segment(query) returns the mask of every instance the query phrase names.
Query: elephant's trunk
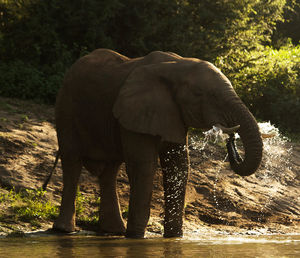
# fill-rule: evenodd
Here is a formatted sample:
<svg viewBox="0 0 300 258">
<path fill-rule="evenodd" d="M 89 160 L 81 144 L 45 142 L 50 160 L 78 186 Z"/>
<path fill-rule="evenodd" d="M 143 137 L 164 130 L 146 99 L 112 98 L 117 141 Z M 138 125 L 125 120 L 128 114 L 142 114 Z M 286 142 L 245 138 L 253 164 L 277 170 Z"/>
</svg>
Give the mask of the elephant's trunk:
<svg viewBox="0 0 300 258">
<path fill-rule="evenodd" d="M 240 158 L 236 150 L 233 137 L 232 136 L 227 145 L 230 164 L 233 171 L 238 174 L 242 176 L 247 176 L 252 174 L 259 168 L 262 158 L 263 145 L 261 136 L 258 125 L 254 117 L 243 103 L 240 103 L 234 107 L 231 107 L 233 119 L 235 124 L 241 125 L 237 132 L 239 135 L 243 144 L 244 149 L 245 153 L 244 155 L 244 159 Z"/>
</svg>

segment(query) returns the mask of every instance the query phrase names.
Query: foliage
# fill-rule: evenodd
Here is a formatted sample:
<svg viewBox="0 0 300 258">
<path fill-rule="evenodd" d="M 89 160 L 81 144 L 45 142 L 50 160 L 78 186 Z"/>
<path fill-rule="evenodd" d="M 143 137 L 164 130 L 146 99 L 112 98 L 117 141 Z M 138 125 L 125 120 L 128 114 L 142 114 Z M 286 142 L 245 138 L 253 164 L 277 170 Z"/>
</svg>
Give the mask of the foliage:
<svg viewBox="0 0 300 258">
<path fill-rule="evenodd" d="M 78 188 L 76 196 L 76 214 L 78 215 L 84 212 L 84 204 L 86 200 L 86 199 L 79 190 Z"/>
<path fill-rule="evenodd" d="M 20 60 L 16 60 L 6 63 L 0 63 L 0 75 L 1 73 L 0 82 L 1 87 L 0 90 L 0 95 L 7 97 L 15 97 L 25 99 L 35 99 L 45 103 L 53 103 L 55 100 L 58 88 L 59 88 L 63 75 L 61 71 L 56 74 L 48 74 L 31 65 Z"/>
<path fill-rule="evenodd" d="M 38 228 L 42 222 L 46 222 L 53 221 L 58 215 L 58 206 L 49 201 L 45 195 L 46 191 L 40 190 L 32 190 L 26 189 L 18 192 L 13 189 L 8 191 L 6 190 L 0 189 L 0 205 L 6 207 L 0 214 L 0 221 L 10 223 L 8 222 L 21 221 L 31 223 L 31 226 Z M 100 198 L 93 198 L 84 196 L 79 190 L 76 197 L 76 223 L 85 228 L 95 228 L 95 226 L 98 222 L 98 208 L 100 204 Z"/>
<path fill-rule="evenodd" d="M 285 129 L 300 133 L 300 120 L 299 116 L 300 108 L 300 46 L 294 47 L 290 43 L 278 50 L 268 47 L 263 48 L 259 51 L 254 50 L 249 52 L 244 51 L 235 56 L 219 57 L 217 61 L 218 66 L 222 68 L 223 72 L 228 76 L 236 90 L 243 100 L 255 115 L 257 117 L 263 120 L 270 120 L 278 126 Z"/>
<path fill-rule="evenodd" d="M 1 221 L 10 220 L 16 221 L 20 220 L 25 222 L 29 222 L 31 225 L 39 227 L 41 221 L 52 220 L 58 215 L 58 208 L 53 204 L 45 198 L 45 191 L 39 190 L 30 190 L 26 189 L 25 191 L 16 192 L 15 190 L 11 190 L 8 192 L 0 194 L 0 204 L 3 203 L 9 206 L 9 208 L 13 213 L 12 215 L 0 213 Z"/>
<path fill-rule="evenodd" d="M 98 221 L 98 208 L 100 204 L 100 197 L 96 198 L 96 199 L 84 196 L 78 189 L 76 197 L 76 223 L 81 226 L 87 228 L 91 227 L 95 229 L 95 225 L 97 225 Z M 95 208 L 97 209 L 91 209 L 91 207 Z"/>
<path fill-rule="evenodd" d="M 49 66 L 58 62 L 63 66 L 67 65 L 82 54 L 93 49 L 101 47 L 112 48 L 130 56 L 144 55 L 152 50 L 164 50 L 173 51 L 183 55 L 196 56 L 212 61 L 216 56 L 226 53 L 235 48 L 252 49 L 261 43 L 269 40 L 276 23 L 281 17 L 285 1 L 279 0 L 270 1 L 240 0 L 197 1 L 193 0 L 147 0 L 143 1 L 135 0 L 113 0 L 100 1 L 68 0 L 64 1 L 56 0 L 47 1 L 29 0 L 8 0 L 2 6 L 2 49 L 1 56 L 7 61 L 17 58 L 35 65 Z"/>
<path fill-rule="evenodd" d="M 285 5 L 284 12 L 284 21 L 278 22 L 276 28 L 274 32 L 272 41 L 273 41 L 274 46 L 279 47 L 283 44 L 290 38 L 295 45 L 300 43 L 300 32 L 299 34 L 300 28 L 300 1 L 298 0 L 287 0 L 287 4 Z"/>
<path fill-rule="evenodd" d="M 96 48 L 110 48 L 132 57 L 144 55 L 154 50 L 172 51 L 184 56 L 193 56 L 216 63 L 232 81 L 245 102 L 259 118 L 270 120 L 285 127 L 295 127 L 299 122 L 292 122 L 293 118 L 282 115 L 288 110 L 297 111 L 298 103 L 299 69 L 294 60 L 293 54 L 286 54 L 293 46 L 284 47 L 289 42 L 287 37 L 292 37 L 293 43 L 297 43 L 299 19 L 299 5 L 296 0 L 219 0 L 215 1 L 205 0 L 201 1 L 195 0 L 105 0 L 101 1 L 93 0 L 51 0 L 47 1 L 31 0 L 8 0 L 0 2 L 0 86 L 0 96 L 34 99 L 48 103 L 54 103 L 56 94 L 66 69 L 79 57 Z M 277 48 L 284 46 L 283 50 L 272 50 L 271 43 Z M 285 58 L 291 58 L 289 63 Z M 271 105 L 265 105 L 267 100 Z"/>
</svg>

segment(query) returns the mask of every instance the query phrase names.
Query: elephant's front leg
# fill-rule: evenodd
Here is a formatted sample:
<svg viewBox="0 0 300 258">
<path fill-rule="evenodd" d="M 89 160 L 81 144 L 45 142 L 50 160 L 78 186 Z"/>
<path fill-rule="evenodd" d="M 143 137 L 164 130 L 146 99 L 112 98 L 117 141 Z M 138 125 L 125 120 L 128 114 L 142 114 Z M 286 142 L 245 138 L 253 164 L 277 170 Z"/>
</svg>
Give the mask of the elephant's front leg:
<svg viewBox="0 0 300 258">
<path fill-rule="evenodd" d="M 143 134 L 139 134 L 123 130 L 122 135 L 123 150 L 125 155 L 126 169 L 129 178 L 130 186 L 130 193 L 129 210 L 126 234 L 126 237 L 133 238 L 143 238 L 150 214 L 150 207 L 153 185 L 153 178 L 156 170 L 158 154 L 157 148 L 158 144 L 158 138 L 153 136 Z"/>
<path fill-rule="evenodd" d="M 183 233 L 182 230 L 184 208 L 186 187 L 188 176 L 189 169 L 189 165 L 188 152 L 185 145 L 173 144 L 169 144 L 160 154 L 160 162 L 162 167 L 163 175 L 164 194 L 165 204 L 164 231 L 164 237 L 181 237 Z"/>
</svg>

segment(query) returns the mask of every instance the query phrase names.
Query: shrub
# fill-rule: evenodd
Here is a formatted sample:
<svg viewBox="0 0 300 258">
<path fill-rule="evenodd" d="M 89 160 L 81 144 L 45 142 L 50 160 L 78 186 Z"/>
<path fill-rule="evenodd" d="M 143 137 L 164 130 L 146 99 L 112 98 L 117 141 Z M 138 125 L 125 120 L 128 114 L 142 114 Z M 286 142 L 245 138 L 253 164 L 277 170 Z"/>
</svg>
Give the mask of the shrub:
<svg viewBox="0 0 300 258">
<path fill-rule="evenodd" d="M 59 72 L 55 74 L 48 74 L 40 70 L 29 64 L 19 60 L 17 60 L 7 63 L 0 63 L 0 75 L 1 73 L 0 82 L 1 87 L 0 90 L 0 95 L 7 97 L 14 97 L 24 99 L 34 99 L 46 103 L 54 103 L 56 97 L 57 91 L 62 81 L 63 73 Z"/>
<path fill-rule="evenodd" d="M 239 55 L 223 57 L 217 58 L 217 64 L 229 78 L 237 92 L 256 117 L 264 120 L 268 120 L 280 127 L 295 132 L 300 132 L 300 82 L 299 78 L 300 72 L 300 46 L 295 46 L 289 44 L 278 50 L 269 47 L 261 48 L 261 51 L 240 52 Z"/>
</svg>

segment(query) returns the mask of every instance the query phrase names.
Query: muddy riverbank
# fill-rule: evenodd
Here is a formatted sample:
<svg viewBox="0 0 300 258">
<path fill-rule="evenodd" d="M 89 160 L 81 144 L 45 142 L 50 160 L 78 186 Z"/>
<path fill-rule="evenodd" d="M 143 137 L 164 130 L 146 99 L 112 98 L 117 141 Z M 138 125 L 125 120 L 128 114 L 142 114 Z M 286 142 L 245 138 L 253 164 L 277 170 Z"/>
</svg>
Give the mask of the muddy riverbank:
<svg viewBox="0 0 300 258">
<path fill-rule="evenodd" d="M 190 154 L 191 168 L 186 199 L 185 220 L 185 231 L 207 231 L 248 234 L 257 233 L 300 233 L 300 144 L 283 140 L 279 137 L 265 140 L 265 151 L 262 166 L 256 174 L 246 178 L 242 178 L 234 174 L 229 168 L 228 162 L 224 161 L 226 152 L 223 144 L 211 142 L 204 147 L 200 140 L 190 145 Z M 24 189 L 36 189 L 41 187 L 54 162 L 57 146 L 53 120 L 53 107 L 12 99 L 0 98 L 0 197 L 6 194 L 13 189 L 17 191 Z M 16 231 L 27 231 L 50 228 L 53 223 L 52 219 L 41 219 L 38 224 L 33 225 L 29 221 L 10 219 L 15 210 L 10 201 L 0 198 L 0 233 L 5 234 Z M 151 213 L 148 230 L 161 235 L 163 214 L 163 193 L 161 172 L 158 168 L 155 179 Z M 99 189 L 96 178 L 83 171 L 81 178 L 80 189 L 82 201 L 82 207 L 86 216 L 94 216 L 98 208 L 89 200 L 97 200 Z M 55 205 L 59 205 L 62 186 L 62 172 L 59 164 L 50 183 L 45 197 Z M 118 177 L 118 192 L 123 213 L 125 218 L 128 207 L 129 189 L 128 180 L 123 166 Z M 79 229 L 91 229 L 94 223 L 79 223 Z"/>
</svg>

